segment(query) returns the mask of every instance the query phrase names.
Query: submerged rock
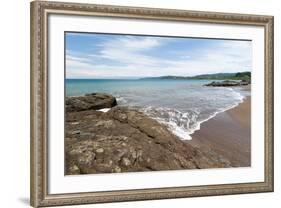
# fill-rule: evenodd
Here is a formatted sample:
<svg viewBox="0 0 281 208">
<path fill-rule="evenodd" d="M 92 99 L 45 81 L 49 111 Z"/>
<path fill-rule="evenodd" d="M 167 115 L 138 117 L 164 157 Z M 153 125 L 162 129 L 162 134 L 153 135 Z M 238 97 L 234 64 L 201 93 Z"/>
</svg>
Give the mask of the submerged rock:
<svg viewBox="0 0 281 208">
<path fill-rule="evenodd" d="M 226 87 L 239 86 L 251 84 L 247 81 L 237 81 L 225 80 L 223 81 L 219 81 L 221 82 L 214 81 L 205 85 L 206 86 L 221 87 Z"/>
<path fill-rule="evenodd" d="M 71 97 L 67 97 L 65 102 L 66 108 L 66 112 L 73 112 L 91 110 L 97 110 L 105 108 L 109 108 L 113 107 L 117 105 L 117 102 L 115 98 L 111 95 L 103 93 L 92 93 L 90 94 L 86 94 L 85 96 Z"/>
</svg>

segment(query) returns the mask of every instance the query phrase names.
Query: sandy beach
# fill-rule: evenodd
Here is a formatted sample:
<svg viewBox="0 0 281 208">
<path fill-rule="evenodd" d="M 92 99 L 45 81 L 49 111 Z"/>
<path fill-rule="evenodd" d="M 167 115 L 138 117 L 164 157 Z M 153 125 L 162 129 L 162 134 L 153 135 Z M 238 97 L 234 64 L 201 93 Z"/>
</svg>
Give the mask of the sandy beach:
<svg viewBox="0 0 281 208">
<path fill-rule="evenodd" d="M 214 152 L 220 155 L 225 159 L 231 162 L 231 167 L 246 167 L 251 165 L 251 97 L 249 96 L 244 99 L 244 102 L 240 104 L 236 107 L 224 112 L 218 114 L 213 118 L 201 124 L 201 128 L 192 135 L 192 140 L 186 142 L 188 143 L 199 148 L 199 149 L 204 151 L 208 154 Z"/>
</svg>

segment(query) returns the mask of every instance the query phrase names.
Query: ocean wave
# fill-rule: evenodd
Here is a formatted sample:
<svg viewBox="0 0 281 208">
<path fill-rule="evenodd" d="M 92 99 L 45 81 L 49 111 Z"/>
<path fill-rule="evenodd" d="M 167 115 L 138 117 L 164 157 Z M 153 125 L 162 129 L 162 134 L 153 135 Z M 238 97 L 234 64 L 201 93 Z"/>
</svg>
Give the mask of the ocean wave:
<svg viewBox="0 0 281 208">
<path fill-rule="evenodd" d="M 197 118 L 199 114 L 196 111 L 192 110 L 187 111 L 189 112 L 184 112 L 184 113 L 180 111 L 175 109 L 159 107 L 157 108 L 150 106 L 149 107 L 143 108 L 142 111 L 147 115 L 161 123 L 162 123 L 167 126 L 169 130 L 182 139 L 192 139 L 189 135 L 193 133 L 193 129 L 194 130 L 198 128 Z"/>
<path fill-rule="evenodd" d="M 128 102 L 124 97 L 118 96 L 116 98 L 118 104 L 124 105 L 122 104 L 127 104 Z"/>
<path fill-rule="evenodd" d="M 187 110 L 183 112 L 176 109 L 170 108 L 158 107 L 148 106 L 140 110 L 150 117 L 167 126 L 170 131 L 181 139 L 184 140 L 192 140 L 191 134 L 200 129 L 201 124 L 209 120 L 214 117 L 219 113 L 226 111 L 233 108 L 237 106 L 243 102 L 244 96 L 238 92 L 232 89 L 230 89 L 235 97 L 236 97 L 235 102 L 227 106 L 219 108 L 207 113 L 203 113 L 203 112 L 196 108 Z"/>
</svg>

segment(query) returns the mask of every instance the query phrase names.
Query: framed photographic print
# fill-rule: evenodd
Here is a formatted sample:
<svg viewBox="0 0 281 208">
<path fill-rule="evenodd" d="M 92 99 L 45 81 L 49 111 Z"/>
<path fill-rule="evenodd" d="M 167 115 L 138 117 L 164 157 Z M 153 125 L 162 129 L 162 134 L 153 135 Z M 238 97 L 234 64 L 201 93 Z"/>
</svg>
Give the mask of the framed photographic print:
<svg viewBox="0 0 281 208">
<path fill-rule="evenodd" d="M 139 8 L 103 5 L 34 1 L 31 5 L 31 203 L 33 207 L 142 200 L 265 192 L 273 191 L 273 17 L 247 14 L 234 14 L 148 8 Z"/>
</svg>

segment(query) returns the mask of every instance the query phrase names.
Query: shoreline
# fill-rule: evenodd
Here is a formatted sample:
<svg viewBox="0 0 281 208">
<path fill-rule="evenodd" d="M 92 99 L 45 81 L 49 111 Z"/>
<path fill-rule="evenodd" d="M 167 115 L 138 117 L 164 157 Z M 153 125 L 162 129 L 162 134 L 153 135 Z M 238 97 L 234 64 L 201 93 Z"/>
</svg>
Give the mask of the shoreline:
<svg viewBox="0 0 281 208">
<path fill-rule="evenodd" d="M 196 169 L 238 167 L 247 167 L 251 165 L 251 145 L 250 110 L 251 96 L 246 97 L 243 102 L 234 107 L 216 114 L 205 122 L 200 124 L 200 129 L 191 134 L 193 140 L 183 140 L 172 132 L 166 125 L 160 123 L 156 120 L 137 110 L 124 107 L 117 105 L 116 98 L 111 95 L 102 93 L 92 93 L 78 97 L 68 97 L 66 100 L 66 115 L 65 156 L 66 160 L 65 167 L 65 174 L 69 175 L 76 174 L 104 173 L 121 172 L 146 171 L 167 170 Z"/>
<path fill-rule="evenodd" d="M 171 170 L 214 168 L 224 168 L 232 166 L 229 160 L 225 159 L 215 152 L 204 152 L 204 149 L 193 146 L 180 139 L 168 130 L 166 126 L 149 117 L 142 112 L 124 107 L 118 106 L 114 97 L 107 94 L 92 93 L 81 97 L 73 98 L 68 98 L 66 103 L 65 146 L 65 174 L 70 175 L 100 173 L 110 173 L 131 172 L 148 171 Z M 111 110 L 106 112 L 98 111 L 106 108 Z"/>
<path fill-rule="evenodd" d="M 244 97 L 241 95 L 243 97 L 241 101 L 241 102 L 238 103 L 232 106 L 220 111 L 215 112 L 215 113 L 208 118 L 198 123 L 198 126 L 193 130 L 191 134 L 189 134 L 189 136 L 191 139 L 185 139 L 181 138 L 184 140 L 192 140 L 192 137 L 191 135 L 195 134 L 195 132 L 200 131 L 201 127 L 202 124 L 209 121 L 210 120 L 217 116 L 218 114 L 226 112 L 233 109 L 237 107 L 244 102 L 245 102 L 245 101 L 248 97 L 252 97 L 250 96 L 246 96 Z M 246 85 L 248 86 L 243 86 L 241 90 L 244 91 L 250 91 L 251 89 L 251 85 Z M 229 88 L 233 90 L 233 86 L 232 88 Z"/>
<path fill-rule="evenodd" d="M 235 107 L 225 111 L 219 113 L 215 116 L 205 122 L 201 123 L 200 130 L 196 131 L 192 134 L 191 133 L 192 140 L 186 140 L 185 142 L 194 146 L 207 153 L 212 151 L 231 162 L 231 166 L 236 167 L 247 167 L 251 165 L 251 96 L 245 96 L 244 101 Z"/>
<path fill-rule="evenodd" d="M 186 141 L 191 140 L 194 138 L 192 136 L 195 132 L 200 131 L 201 127 L 202 124 L 209 121 L 210 120 L 217 116 L 218 114 L 226 112 L 237 107 L 245 101 L 250 95 L 244 96 L 246 95 L 240 95 L 242 94 L 239 92 L 235 92 L 238 93 L 240 97 L 241 96 L 241 100 L 235 104 L 222 110 L 217 111 L 209 116 L 209 117 L 199 122 L 198 120 L 196 126 L 196 127 L 191 130 L 189 130 L 189 133 L 186 132 L 187 130 L 175 125 L 175 123 L 165 122 L 164 122 L 160 119 L 156 117 L 151 117 L 151 115 L 147 114 L 146 115 L 151 118 L 166 126 L 171 132 L 173 134 L 179 138 L 181 140 Z M 245 86 L 240 86 L 228 87 L 228 89 L 235 91 L 234 89 L 236 88 L 240 88 L 240 91 L 246 91 L 250 92 L 251 88 L 251 85 L 247 85 Z"/>
</svg>

